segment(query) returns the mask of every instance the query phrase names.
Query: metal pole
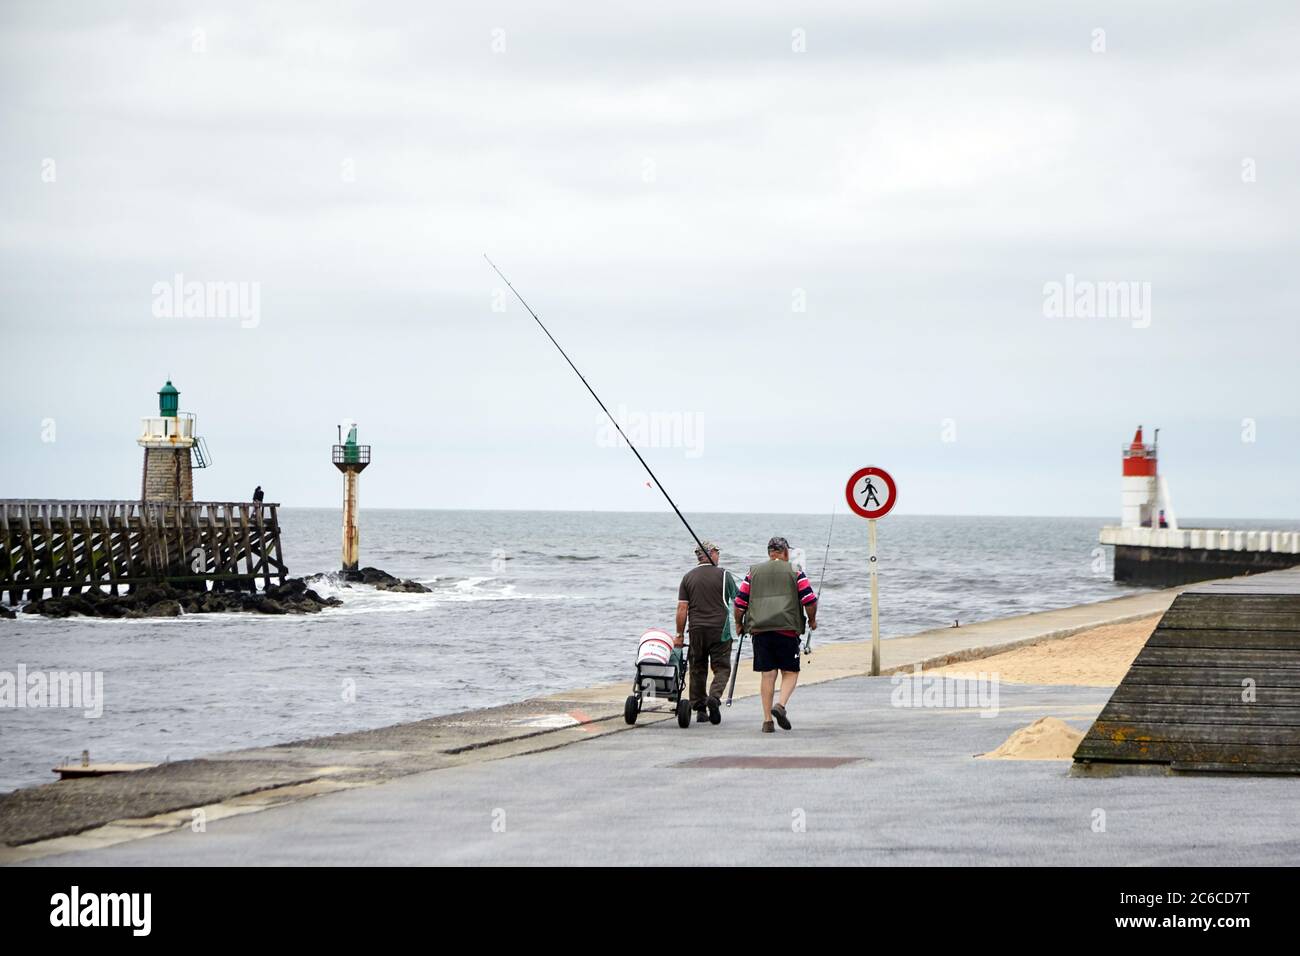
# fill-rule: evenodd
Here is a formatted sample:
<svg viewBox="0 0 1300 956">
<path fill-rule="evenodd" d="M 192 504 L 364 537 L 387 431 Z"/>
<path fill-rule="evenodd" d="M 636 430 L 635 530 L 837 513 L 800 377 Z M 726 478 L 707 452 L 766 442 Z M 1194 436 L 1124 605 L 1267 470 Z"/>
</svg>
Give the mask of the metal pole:
<svg viewBox="0 0 1300 956">
<path fill-rule="evenodd" d="M 350 468 L 345 471 L 345 495 L 343 521 L 342 569 L 346 578 L 349 572 L 357 572 L 359 562 L 359 533 L 357 523 L 358 472 Z"/>
<path fill-rule="evenodd" d="M 871 676 L 880 676 L 880 647 L 877 557 L 877 542 L 876 519 L 868 519 L 869 572 L 870 576 L 871 604 L 872 654 Z"/>
</svg>

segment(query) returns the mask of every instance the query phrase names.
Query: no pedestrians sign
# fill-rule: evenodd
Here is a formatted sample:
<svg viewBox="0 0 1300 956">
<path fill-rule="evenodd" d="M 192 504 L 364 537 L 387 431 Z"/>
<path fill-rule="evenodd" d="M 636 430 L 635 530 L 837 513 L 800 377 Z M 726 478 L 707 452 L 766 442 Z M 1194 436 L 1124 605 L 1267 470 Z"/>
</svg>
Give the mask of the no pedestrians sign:
<svg viewBox="0 0 1300 956">
<path fill-rule="evenodd" d="M 878 467 L 865 467 L 855 472 L 847 482 L 845 494 L 849 508 L 859 516 L 869 519 L 878 519 L 888 514 L 893 508 L 897 498 L 897 490 L 895 482 L 888 472 Z"/>
</svg>

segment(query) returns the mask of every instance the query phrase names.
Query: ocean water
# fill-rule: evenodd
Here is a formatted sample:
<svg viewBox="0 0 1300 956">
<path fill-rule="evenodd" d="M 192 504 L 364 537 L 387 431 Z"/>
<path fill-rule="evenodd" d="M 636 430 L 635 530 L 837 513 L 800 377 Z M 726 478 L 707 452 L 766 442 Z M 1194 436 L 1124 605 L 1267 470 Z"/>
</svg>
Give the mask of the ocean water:
<svg viewBox="0 0 1300 956">
<path fill-rule="evenodd" d="M 406 511 L 362 511 L 362 562 L 432 586 L 431 594 L 386 593 L 325 578 L 316 588 L 344 599 L 344 606 L 315 616 L 204 615 L 147 622 L 26 617 L 0 623 L 0 670 L 102 672 L 104 715 L 90 720 L 74 708 L 0 709 L 0 790 L 50 781 L 52 766 L 87 749 L 95 761 L 160 761 L 397 723 L 630 677 L 638 636 L 650 626 L 672 629 L 678 581 L 693 565 L 693 542 L 672 514 Z M 1098 550 L 1097 534 L 1106 519 L 889 516 L 878 523 L 882 634 L 887 638 L 960 621 L 965 623 L 1110 598 L 1136 592 L 1111 582 L 1110 549 Z M 835 518 L 816 643 L 863 639 L 870 635 L 865 521 L 842 513 Z M 821 577 L 830 516 L 690 515 L 696 530 L 722 547 L 722 565 L 741 570 L 765 557 L 765 542 L 777 533 L 804 550 L 814 587 Z M 340 514 L 334 509 L 281 509 L 286 562 L 295 577 L 338 568 Z M 1221 527 L 1266 527 L 1268 522 L 1209 522 Z"/>
</svg>

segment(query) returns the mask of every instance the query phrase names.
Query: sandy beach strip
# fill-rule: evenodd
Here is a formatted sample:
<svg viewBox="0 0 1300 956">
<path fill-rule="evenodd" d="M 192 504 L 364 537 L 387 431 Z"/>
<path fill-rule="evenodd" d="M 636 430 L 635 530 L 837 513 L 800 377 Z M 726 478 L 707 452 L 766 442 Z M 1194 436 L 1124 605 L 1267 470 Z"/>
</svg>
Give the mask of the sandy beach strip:
<svg viewBox="0 0 1300 956">
<path fill-rule="evenodd" d="M 1160 613 L 1137 620 L 1093 628 L 1069 637 L 1043 641 L 977 659 L 926 670 L 926 674 L 958 678 L 971 678 L 982 672 L 986 676 L 997 672 L 1001 681 L 1023 684 L 1112 687 L 1118 685 L 1160 620 Z"/>
</svg>

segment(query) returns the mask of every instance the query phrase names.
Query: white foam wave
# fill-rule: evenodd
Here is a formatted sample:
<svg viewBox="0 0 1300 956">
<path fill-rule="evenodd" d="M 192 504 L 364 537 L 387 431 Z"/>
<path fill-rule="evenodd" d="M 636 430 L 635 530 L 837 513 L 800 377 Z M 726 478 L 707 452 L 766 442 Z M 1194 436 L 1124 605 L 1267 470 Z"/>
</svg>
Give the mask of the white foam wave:
<svg viewBox="0 0 1300 956">
<path fill-rule="evenodd" d="M 418 582 L 432 589 L 426 593 L 415 593 L 381 590 L 366 584 L 342 580 L 336 571 L 307 577 L 307 584 L 323 597 L 336 597 L 344 602 L 342 607 L 329 609 L 324 613 L 337 614 L 363 613 L 373 611 L 416 612 L 451 603 L 518 601 L 522 600 L 545 601 L 580 599 L 579 595 L 550 595 L 519 592 L 517 585 L 491 576 L 460 578 L 434 578 Z"/>
</svg>

